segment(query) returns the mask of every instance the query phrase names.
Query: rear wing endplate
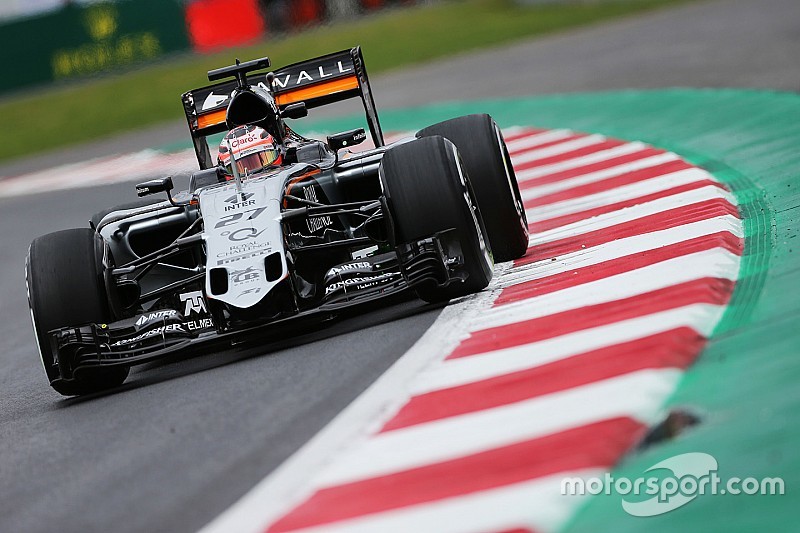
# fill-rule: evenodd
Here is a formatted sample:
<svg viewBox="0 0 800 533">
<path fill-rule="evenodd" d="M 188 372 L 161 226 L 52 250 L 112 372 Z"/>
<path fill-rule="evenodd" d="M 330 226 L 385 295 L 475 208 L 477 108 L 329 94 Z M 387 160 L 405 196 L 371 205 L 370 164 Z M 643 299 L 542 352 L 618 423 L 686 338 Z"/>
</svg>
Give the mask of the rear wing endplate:
<svg viewBox="0 0 800 533">
<path fill-rule="evenodd" d="M 384 140 L 360 46 L 338 52 L 286 66 L 274 72 L 272 91 L 279 108 L 302 101 L 309 109 L 360 96 L 364 106 L 367 124 L 376 147 L 384 146 Z M 206 137 L 227 130 L 226 121 L 227 106 L 237 85 L 237 80 L 229 80 L 224 82 L 186 92 L 181 97 L 200 168 L 205 169 L 214 166 Z M 268 81 L 266 73 L 247 75 L 247 85 L 259 85 L 266 88 Z"/>
</svg>

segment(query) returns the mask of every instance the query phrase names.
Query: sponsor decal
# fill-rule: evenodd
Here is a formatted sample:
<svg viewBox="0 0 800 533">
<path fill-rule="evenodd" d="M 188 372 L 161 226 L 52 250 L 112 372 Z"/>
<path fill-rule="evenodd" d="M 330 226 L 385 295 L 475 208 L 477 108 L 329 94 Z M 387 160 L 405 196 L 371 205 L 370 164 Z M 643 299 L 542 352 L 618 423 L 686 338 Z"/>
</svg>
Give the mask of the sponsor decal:
<svg viewBox="0 0 800 533">
<path fill-rule="evenodd" d="M 188 293 L 180 294 L 179 297 L 181 302 L 185 302 L 185 309 L 183 314 L 186 318 L 191 314 L 199 314 L 208 313 L 203 295 L 201 291 L 194 291 Z"/>
<path fill-rule="evenodd" d="M 238 193 L 224 200 L 226 203 L 235 204 L 239 202 L 248 200 L 254 196 L 254 193 L 244 193 L 238 194 Z"/>
<path fill-rule="evenodd" d="M 353 72 L 352 68 L 344 66 L 342 61 L 339 61 L 326 71 L 324 66 L 320 66 L 315 69 L 302 70 L 295 74 L 287 74 L 275 77 L 273 83 L 273 87 L 278 90 L 320 81 L 334 76 Z"/>
<path fill-rule="evenodd" d="M 132 33 L 119 31 L 118 24 L 120 17 L 117 7 L 106 3 L 86 9 L 83 22 L 86 32 L 91 41 L 74 48 L 55 49 L 50 61 L 53 76 L 58 79 L 99 72 L 110 68 L 129 64 L 139 60 L 156 58 L 164 52 L 164 44 L 160 41 L 156 32 L 150 31 Z"/>
<path fill-rule="evenodd" d="M 251 131 L 244 135 L 234 138 L 230 140 L 231 148 L 235 149 L 241 146 L 253 143 L 260 140 L 260 136 L 257 135 Z"/>
<path fill-rule="evenodd" d="M 233 211 L 247 207 L 255 205 L 255 200 L 251 200 L 255 193 L 242 193 L 240 194 L 236 194 L 224 200 L 225 203 L 230 204 L 223 207 L 225 212 Z"/>
<path fill-rule="evenodd" d="M 375 276 L 363 276 L 345 279 L 332 284 L 326 287 L 325 292 L 326 296 L 334 292 L 343 288 L 354 288 L 358 290 L 369 288 L 388 281 L 397 275 L 393 273 L 386 273 Z"/>
<path fill-rule="evenodd" d="M 146 325 L 154 321 L 172 317 L 178 313 L 174 310 L 160 310 L 155 312 L 147 313 L 142 315 L 136 320 L 135 324 L 138 328 Z"/>
<path fill-rule="evenodd" d="M 259 294 L 263 288 L 259 286 L 242 291 L 240 294 L 237 298 L 248 294 Z"/>
<path fill-rule="evenodd" d="M 322 217 L 307 218 L 306 223 L 310 232 L 315 232 L 333 224 L 329 216 L 324 216 Z M 308 186 L 303 189 L 303 193 L 306 199 L 313 202 L 318 203 L 316 188 L 313 186 Z"/>
<path fill-rule="evenodd" d="M 235 270 L 231 271 L 230 276 L 231 282 L 235 285 L 239 285 L 249 283 L 256 281 L 260 278 L 260 272 L 255 266 L 251 266 L 247 268 L 242 270 Z"/>
<path fill-rule="evenodd" d="M 243 228 L 233 231 L 229 231 L 221 232 L 221 236 L 227 236 L 229 240 L 237 242 L 256 238 L 268 228 L 265 228 L 260 231 L 252 227 Z"/>
<path fill-rule="evenodd" d="M 195 331 L 209 329 L 214 327 L 213 320 L 210 318 L 204 318 L 184 323 L 189 331 Z"/>
<path fill-rule="evenodd" d="M 111 346 L 120 346 L 132 344 L 156 336 L 161 336 L 173 332 L 178 332 L 185 333 L 185 331 L 182 324 L 171 324 L 169 325 L 161 326 L 147 331 L 134 337 L 117 341 L 111 344 Z"/>
<path fill-rule="evenodd" d="M 248 259 L 259 256 L 266 255 L 271 252 L 271 247 L 263 250 L 259 250 L 249 253 L 235 257 L 230 257 L 223 259 L 217 259 L 217 266 L 225 265 L 242 260 Z"/>
<path fill-rule="evenodd" d="M 378 251 L 378 246 L 374 245 L 369 247 L 358 250 L 351 253 L 351 258 L 355 260 L 356 259 L 362 259 L 367 257 L 371 254 Z"/>
<path fill-rule="evenodd" d="M 326 278 L 330 276 L 337 275 L 341 273 L 356 270 L 372 270 L 372 264 L 369 262 L 357 262 L 353 263 L 348 263 L 329 269 L 325 276 Z"/>
<path fill-rule="evenodd" d="M 238 244 L 233 244 L 229 246 L 228 251 L 224 252 L 220 252 L 216 254 L 218 259 L 227 258 L 229 259 L 238 258 L 234 260 L 242 259 L 239 256 L 246 254 L 250 257 L 255 256 L 251 253 L 258 251 L 262 253 L 268 253 L 271 249 L 270 242 L 261 242 L 254 241 Z"/>
<path fill-rule="evenodd" d="M 249 217 L 248 217 L 243 220 L 254 220 L 267 209 L 266 206 L 242 212 L 236 213 L 220 218 L 220 221 L 215 225 L 215 229 L 217 229 L 234 224 L 242 220 L 245 214 L 251 213 Z"/>
<path fill-rule="evenodd" d="M 213 90 L 206 98 L 202 106 L 201 111 L 204 111 L 218 106 L 224 102 L 230 97 L 226 94 L 219 94 L 221 95 L 214 94 Z"/>
</svg>

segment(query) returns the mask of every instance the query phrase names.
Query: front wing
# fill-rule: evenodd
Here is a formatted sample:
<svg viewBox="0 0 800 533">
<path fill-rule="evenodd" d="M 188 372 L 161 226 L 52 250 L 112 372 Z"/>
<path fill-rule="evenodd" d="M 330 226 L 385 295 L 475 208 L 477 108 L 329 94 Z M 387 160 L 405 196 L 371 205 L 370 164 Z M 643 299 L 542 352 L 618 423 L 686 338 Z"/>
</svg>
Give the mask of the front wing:
<svg viewBox="0 0 800 533">
<path fill-rule="evenodd" d="M 303 324 L 305 319 L 324 319 L 336 317 L 344 310 L 390 297 L 418 284 L 434 282 L 441 287 L 464 279 L 460 267 L 463 262 L 446 258 L 441 243 L 443 233 L 398 248 L 399 271 L 395 277 L 383 277 L 380 282 L 371 280 L 349 284 L 316 307 L 276 319 L 261 319 L 241 325 L 221 324 L 206 312 L 206 305 L 188 299 L 184 313 L 170 309 L 151 311 L 130 319 L 110 324 L 93 324 L 57 329 L 48 333 L 61 380 L 73 380 L 75 374 L 89 368 L 137 365 L 179 352 L 193 354 L 205 348 L 263 338 L 278 330 L 285 337 L 287 323 Z M 202 298 L 202 293 L 196 292 L 197 298 Z"/>
</svg>

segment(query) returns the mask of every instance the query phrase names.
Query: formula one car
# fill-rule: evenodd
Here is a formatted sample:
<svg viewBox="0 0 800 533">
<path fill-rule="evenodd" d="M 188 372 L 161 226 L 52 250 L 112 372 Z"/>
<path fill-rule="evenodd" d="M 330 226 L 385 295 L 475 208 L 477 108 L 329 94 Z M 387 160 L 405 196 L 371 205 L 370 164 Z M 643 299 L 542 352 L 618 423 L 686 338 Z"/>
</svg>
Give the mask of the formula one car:
<svg viewBox="0 0 800 533">
<path fill-rule="evenodd" d="M 491 280 L 494 262 L 522 257 L 528 246 L 527 221 L 509 155 L 500 129 L 488 115 L 463 116 L 421 129 L 414 137 L 386 146 L 360 48 L 353 48 L 267 72 L 268 57 L 209 71 L 208 79 L 216 84 L 184 93 L 182 99 L 200 170 L 191 174 L 188 190 L 173 195 L 172 176 L 136 185 L 139 197 L 166 192 L 166 200 L 147 198 L 93 215 L 89 228 L 64 230 L 34 239 L 25 262 L 30 310 L 41 359 L 52 388 L 64 395 L 82 395 L 121 385 L 132 366 L 179 351 L 192 353 L 201 343 L 241 341 L 276 325 L 304 317 L 337 316 L 347 309 L 409 289 L 428 302 L 440 302 L 483 290 Z M 353 97 L 361 98 L 374 148 L 355 154 L 349 148 L 367 139 L 363 128 L 331 135 L 324 142 L 299 136 L 285 121 L 305 117 L 309 109 Z M 242 166 L 235 152 L 253 131 L 274 144 L 269 166 Z M 235 130 L 241 133 L 226 135 L 215 161 L 207 137 Z"/>
</svg>

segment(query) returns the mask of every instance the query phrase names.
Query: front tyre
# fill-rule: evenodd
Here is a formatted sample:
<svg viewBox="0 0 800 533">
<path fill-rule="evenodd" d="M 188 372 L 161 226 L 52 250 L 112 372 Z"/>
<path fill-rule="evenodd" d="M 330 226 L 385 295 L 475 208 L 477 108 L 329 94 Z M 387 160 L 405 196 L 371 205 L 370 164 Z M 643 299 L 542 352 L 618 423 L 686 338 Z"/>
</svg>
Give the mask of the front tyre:
<svg viewBox="0 0 800 533">
<path fill-rule="evenodd" d="M 474 190 L 480 210 L 483 216 L 491 246 L 496 261 L 500 262 L 512 260 L 523 256 L 527 251 L 529 240 L 528 222 L 512 163 L 500 129 L 488 114 L 476 114 L 456 118 L 436 124 L 419 131 L 417 137 L 440 135 L 454 143 L 459 150 Z"/>
<path fill-rule="evenodd" d="M 104 240 L 94 231 L 87 228 L 60 231 L 42 236 L 32 241 L 26 261 L 26 280 L 31 317 L 42 364 L 52 387 L 62 395 L 69 396 L 93 393 L 122 384 L 129 372 L 128 367 L 89 368 L 78 371 L 72 380 L 63 380 L 59 374 L 56 355 L 51 347 L 47 332 L 54 329 L 84 325 L 90 323 L 108 323 L 111 318 L 104 275 L 104 258 L 108 252 Z"/>
<path fill-rule="evenodd" d="M 390 148 L 384 155 L 380 169 L 381 182 L 394 226 L 394 244 L 412 243 L 451 229 L 458 247 L 457 254 L 462 257 L 466 279 L 462 281 L 453 280 L 448 286 L 438 286 L 432 281 L 418 285 L 415 289 L 419 297 L 429 302 L 442 301 L 480 291 L 488 285 L 493 275 L 493 261 L 482 218 L 467 174 L 461 162 L 458 151 L 452 142 L 438 136 L 413 141 Z"/>
</svg>

